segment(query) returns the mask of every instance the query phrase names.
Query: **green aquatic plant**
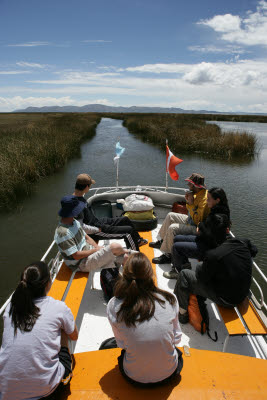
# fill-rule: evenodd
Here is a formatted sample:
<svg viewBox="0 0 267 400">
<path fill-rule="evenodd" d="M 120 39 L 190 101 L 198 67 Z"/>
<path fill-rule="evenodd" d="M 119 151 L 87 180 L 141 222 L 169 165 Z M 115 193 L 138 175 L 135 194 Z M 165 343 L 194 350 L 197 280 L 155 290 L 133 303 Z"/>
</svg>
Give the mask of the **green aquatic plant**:
<svg viewBox="0 0 267 400">
<path fill-rule="evenodd" d="M 12 207 L 34 190 L 34 184 L 44 177 L 50 175 L 64 166 L 68 159 L 79 154 L 81 143 L 95 134 L 96 127 L 100 120 L 100 116 L 95 114 L 86 114 L 44 114 L 34 115 L 30 114 L 28 118 L 24 115 L 16 114 L 6 114 L 0 115 L 0 209 L 5 210 Z"/>
<path fill-rule="evenodd" d="M 202 153 L 209 157 L 222 158 L 226 159 L 245 156 L 253 157 L 259 150 L 259 145 L 256 135 L 244 132 L 235 132 L 223 133 L 217 125 L 213 124 L 206 124 L 203 115 L 185 114 L 164 114 L 156 115 L 154 114 L 132 115 L 127 114 L 124 118 L 124 126 L 128 128 L 130 132 L 135 134 L 143 140 L 157 145 L 165 150 L 165 143 L 167 138 L 172 151 L 182 154 L 187 153 Z"/>
</svg>

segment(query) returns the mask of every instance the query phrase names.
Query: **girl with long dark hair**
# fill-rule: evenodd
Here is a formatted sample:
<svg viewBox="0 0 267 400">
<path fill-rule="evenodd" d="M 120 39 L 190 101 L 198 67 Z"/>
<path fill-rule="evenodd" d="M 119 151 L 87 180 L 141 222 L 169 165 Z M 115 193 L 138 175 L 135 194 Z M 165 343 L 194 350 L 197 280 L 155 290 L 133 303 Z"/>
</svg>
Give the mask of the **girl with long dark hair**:
<svg viewBox="0 0 267 400">
<path fill-rule="evenodd" d="M 0 400 L 38 399 L 48 395 L 54 391 L 61 382 L 68 383 L 72 375 L 72 361 L 68 349 L 68 339 L 77 340 L 78 333 L 71 310 L 64 303 L 47 296 L 47 294 L 51 287 L 51 280 L 49 268 L 44 262 L 38 261 L 27 266 L 22 273 L 20 281 L 4 313 L 4 328 L 2 346 L 0 352 Z"/>
<path fill-rule="evenodd" d="M 207 204 L 210 209 L 210 214 L 225 214 L 230 220 L 230 211 L 228 203 L 228 200 L 225 192 L 222 188 L 216 187 L 212 187 L 214 188 L 209 189 L 207 195 Z"/>
<path fill-rule="evenodd" d="M 176 297 L 172 294 L 160 289 L 155 285 L 153 270 L 147 257 L 140 252 L 129 257 L 124 266 L 123 273 L 115 285 L 114 296 L 109 302 L 107 308 L 108 318 L 113 330 L 116 339 L 117 345 L 123 349 L 121 355 L 118 359 L 120 371 L 127 380 L 136 385 L 143 386 L 152 386 L 161 384 L 169 381 L 180 373 L 183 365 L 181 352 L 174 346 L 180 342 L 182 334 L 178 320 L 179 307 Z"/>
<path fill-rule="evenodd" d="M 178 235 L 174 237 L 174 244 L 172 250 L 172 270 L 163 274 L 166 278 L 173 279 L 177 279 L 180 269 L 191 268 L 188 258 L 193 258 L 202 260 L 207 250 L 217 247 L 221 242 L 219 229 L 220 223 L 220 218 L 216 218 L 216 214 L 225 215 L 226 222 L 230 228 L 230 211 L 226 194 L 222 188 L 214 187 L 209 189 L 207 195 L 207 204 L 210 210 L 210 212 L 205 221 L 199 223 L 196 235 Z M 223 231 L 223 237 L 225 232 Z"/>
</svg>

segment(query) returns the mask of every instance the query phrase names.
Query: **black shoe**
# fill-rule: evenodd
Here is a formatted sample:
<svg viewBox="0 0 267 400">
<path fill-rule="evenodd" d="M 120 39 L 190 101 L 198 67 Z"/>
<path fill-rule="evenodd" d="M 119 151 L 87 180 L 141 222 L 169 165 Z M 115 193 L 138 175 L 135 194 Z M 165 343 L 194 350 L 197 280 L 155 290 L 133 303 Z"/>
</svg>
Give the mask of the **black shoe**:
<svg viewBox="0 0 267 400">
<path fill-rule="evenodd" d="M 189 316 L 188 312 L 187 312 L 183 314 L 179 313 L 179 317 L 177 318 L 179 318 L 179 322 L 182 324 L 187 324 L 189 321 Z"/>
<path fill-rule="evenodd" d="M 161 245 L 163 241 L 164 240 L 159 240 L 155 242 L 150 242 L 149 245 L 149 247 L 156 248 L 156 249 L 160 249 Z"/>
<path fill-rule="evenodd" d="M 161 256 L 153 258 L 152 261 L 152 263 L 157 264 L 166 264 L 171 263 L 171 255 L 169 254 L 162 254 Z"/>
<path fill-rule="evenodd" d="M 138 242 L 138 246 L 140 247 L 147 244 L 148 242 L 148 240 L 143 238 L 141 238 Z"/>
</svg>

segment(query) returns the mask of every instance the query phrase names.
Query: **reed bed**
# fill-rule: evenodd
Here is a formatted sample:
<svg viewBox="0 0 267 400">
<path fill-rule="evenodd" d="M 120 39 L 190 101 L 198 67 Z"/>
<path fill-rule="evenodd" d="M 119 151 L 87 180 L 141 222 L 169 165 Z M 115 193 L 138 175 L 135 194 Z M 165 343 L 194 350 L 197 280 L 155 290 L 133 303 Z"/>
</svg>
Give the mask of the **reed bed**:
<svg viewBox="0 0 267 400">
<path fill-rule="evenodd" d="M 258 143 L 256 135 L 244 132 L 238 132 L 222 133 L 219 127 L 214 124 L 206 124 L 203 115 L 179 114 L 152 115 L 154 114 L 132 115 L 127 114 L 124 118 L 124 125 L 131 132 L 141 137 L 144 141 L 156 144 L 161 148 L 165 148 L 166 138 L 172 150 L 178 154 L 195 152 L 205 154 L 209 157 L 226 158 L 242 157 L 247 156 L 252 157 L 258 152 Z"/>
<path fill-rule="evenodd" d="M 26 117 L 18 114 L 0 115 L 0 210 L 5 210 L 10 209 L 22 199 L 34 191 L 34 184 L 42 178 L 51 174 L 61 168 L 70 158 L 79 154 L 81 143 L 95 134 L 96 127 L 100 120 L 100 116 L 95 114 L 86 114 L 40 114 L 38 119 L 37 115 Z"/>
</svg>

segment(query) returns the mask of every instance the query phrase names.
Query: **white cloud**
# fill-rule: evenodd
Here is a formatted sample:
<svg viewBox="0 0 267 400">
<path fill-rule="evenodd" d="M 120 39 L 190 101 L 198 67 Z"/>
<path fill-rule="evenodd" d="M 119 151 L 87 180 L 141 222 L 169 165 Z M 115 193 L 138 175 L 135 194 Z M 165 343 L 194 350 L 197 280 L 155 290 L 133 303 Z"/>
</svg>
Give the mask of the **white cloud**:
<svg viewBox="0 0 267 400">
<path fill-rule="evenodd" d="M 160 93 L 164 96 L 174 95 L 180 88 L 186 86 L 195 87 L 195 91 L 199 91 L 201 86 L 212 86 L 222 91 L 228 88 L 238 91 L 247 86 L 252 90 L 262 91 L 266 93 L 267 85 L 267 74 L 266 61 L 241 60 L 237 59 L 226 63 L 207 63 L 205 62 L 197 64 L 175 64 L 170 66 L 161 64 L 161 69 L 165 71 L 169 69 L 173 72 L 176 70 L 179 74 L 165 78 L 158 76 L 158 64 L 155 64 L 154 69 L 149 64 L 149 71 L 155 71 L 157 75 L 154 77 L 129 76 L 127 67 L 125 74 L 107 73 L 99 74 L 95 73 L 71 71 L 61 73 L 59 79 L 34 80 L 28 81 L 31 83 L 47 85 L 53 85 L 55 88 L 45 88 L 49 92 L 60 93 L 54 86 L 64 86 L 61 92 L 68 93 L 98 93 L 121 94 L 126 92 L 130 96 L 131 94 L 138 95 L 141 91 L 145 97 L 155 93 Z M 147 71 L 146 65 L 135 68 L 141 71 Z"/>
<path fill-rule="evenodd" d="M 86 104 L 100 104 L 110 106 L 116 106 L 117 104 L 108 100 L 109 99 L 98 99 L 96 100 L 90 100 L 90 103 L 87 102 Z"/>
<path fill-rule="evenodd" d="M 82 43 L 112 43 L 112 41 L 106 40 L 83 40 Z"/>
<path fill-rule="evenodd" d="M 197 45 L 195 46 L 190 46 L 187 48 L 191 51 L 193 51 L 203 53 L 215 53 L 234 54 L 243 54 L 249 52 L 238 46 L 227 45 L 222 47 L 219 47 L 214 45 L 210 45 L 204 46 Z"/>
<path fill-rule="evenodd" d="M 105 78 L 117 77 L 119 74 L 114 72 L 98 73 L 85 72 L 71 71 L 65 71 L 61 72 L 56 72 L 56 75 L 60 75 L 60 79 L 38 80 L 32 80 L 27 82 L 32 83 L 50 84 L 57 85 L 75 85 L 82 84 L 80 85 L 89 84 L 98 84 L 105 85 Z"/>
<path fill-rule="evenodd" d="M 258 5 L 255 13 L 249 11 L 246 17 L 242 18 L 241 17 L 229 14 L 221 15 L 217 15 L 210 19 L 198 21 L 198 23 L 209 27 L 220 34 L 220 38 L 231 43 L 237 43 L 250 46 L 259 45 L 267 46 L 267 1 L 262 0 L 258 2 Z"/>
<path fill-rule="evenodd" d="M 44 65 L 37 63 L 32 63 L 26 62 L 20 61 L 22 62 L 18 62 L 15 64 L 21 67 L 39 68 L 42 69 L 46 67 L 46 65 Z"/>
<path fill-rule="evenodd" d="M 241 25 L 241 20 L 239 16 L 234 16 L 230 14 L 227 14 L 223 15 L 219 15 L 215 16 L 211 19 L 207 20 L 203 20 L 197 23 L 200 24 L 206 25 L 212 28 L 217 32 L 230 32 L 239 30 Z"/>
<path fill-rule="evenodd" d="M 16 108 L 24 108 L 28 105 L 36 105 L 39 101 L 43 105 L 57 104 L 61 105 L 72 104 L 84 104 L 107 101 L 111 104 L 115 102 L 121 105 L 131 104 L 129 105 L 151 104 L 188 109 L 200 109 L 224 111 L 241 111 L 260 112 L 266 102 L 267 80 L 267 60 L 241 60 L 236 58 L 227 62 L 188 64 L 151 64 L 125 68 L 117 72 L 106 72 L 102 73 L 70 70 L 58 71 L 52 75 L 52 80 L 48 76 L 41 80 L 30 80 L 31 86 L 24 85 L 17 87 L 11 85 L 0 87 L 0 95 L 4 99 L 12 95 L 18 96 L 29 103 L 10 107 L 10 111 Z M 2 101 L 0 108 L 1 112 L 4 106 Z"/>
<path fill-rule="evenodd" d="M 36 42 L 31 42 L 15 44 L 9 44 L 6 46 L 11 47 L 32 47 L 43 46 L 47 46 L 51 44 L 52 43 L 41 41 L 34 41 Z"/>
<path fill-rule="evenodd" d="M 8 71 L 0 71 L 0 75 L 10 75 L 25 74 L 30 73 L 30 71 L 24 70 L 12 70 Z"/>
<path fill-rule="evenodd" d="M 235 88 L 242 86 L 251 84 L 257 86 L 267 84 L 267 75 L 266 62 L 246 60 L 238 60 L 237 62 L 223 63 L 208 63 L 204 62 L 193 66 L 190 72 L 186 73 L 183 77 L 184 80 L 195 85 L 200 85 L 210 83 L 223 87 L 227 86 Z"/>
<path fill-rule="evenodd" d="M 118 69 L 118 71 L 139 72 L 147 72 L 159 74 L 162 73 L 181 73 L 188 69 L 188 64 L 179 64 L 173 63 L 171 64 L 145 64 L 147 65 L 133 67 L 123 68 Z"/>
</svg>

